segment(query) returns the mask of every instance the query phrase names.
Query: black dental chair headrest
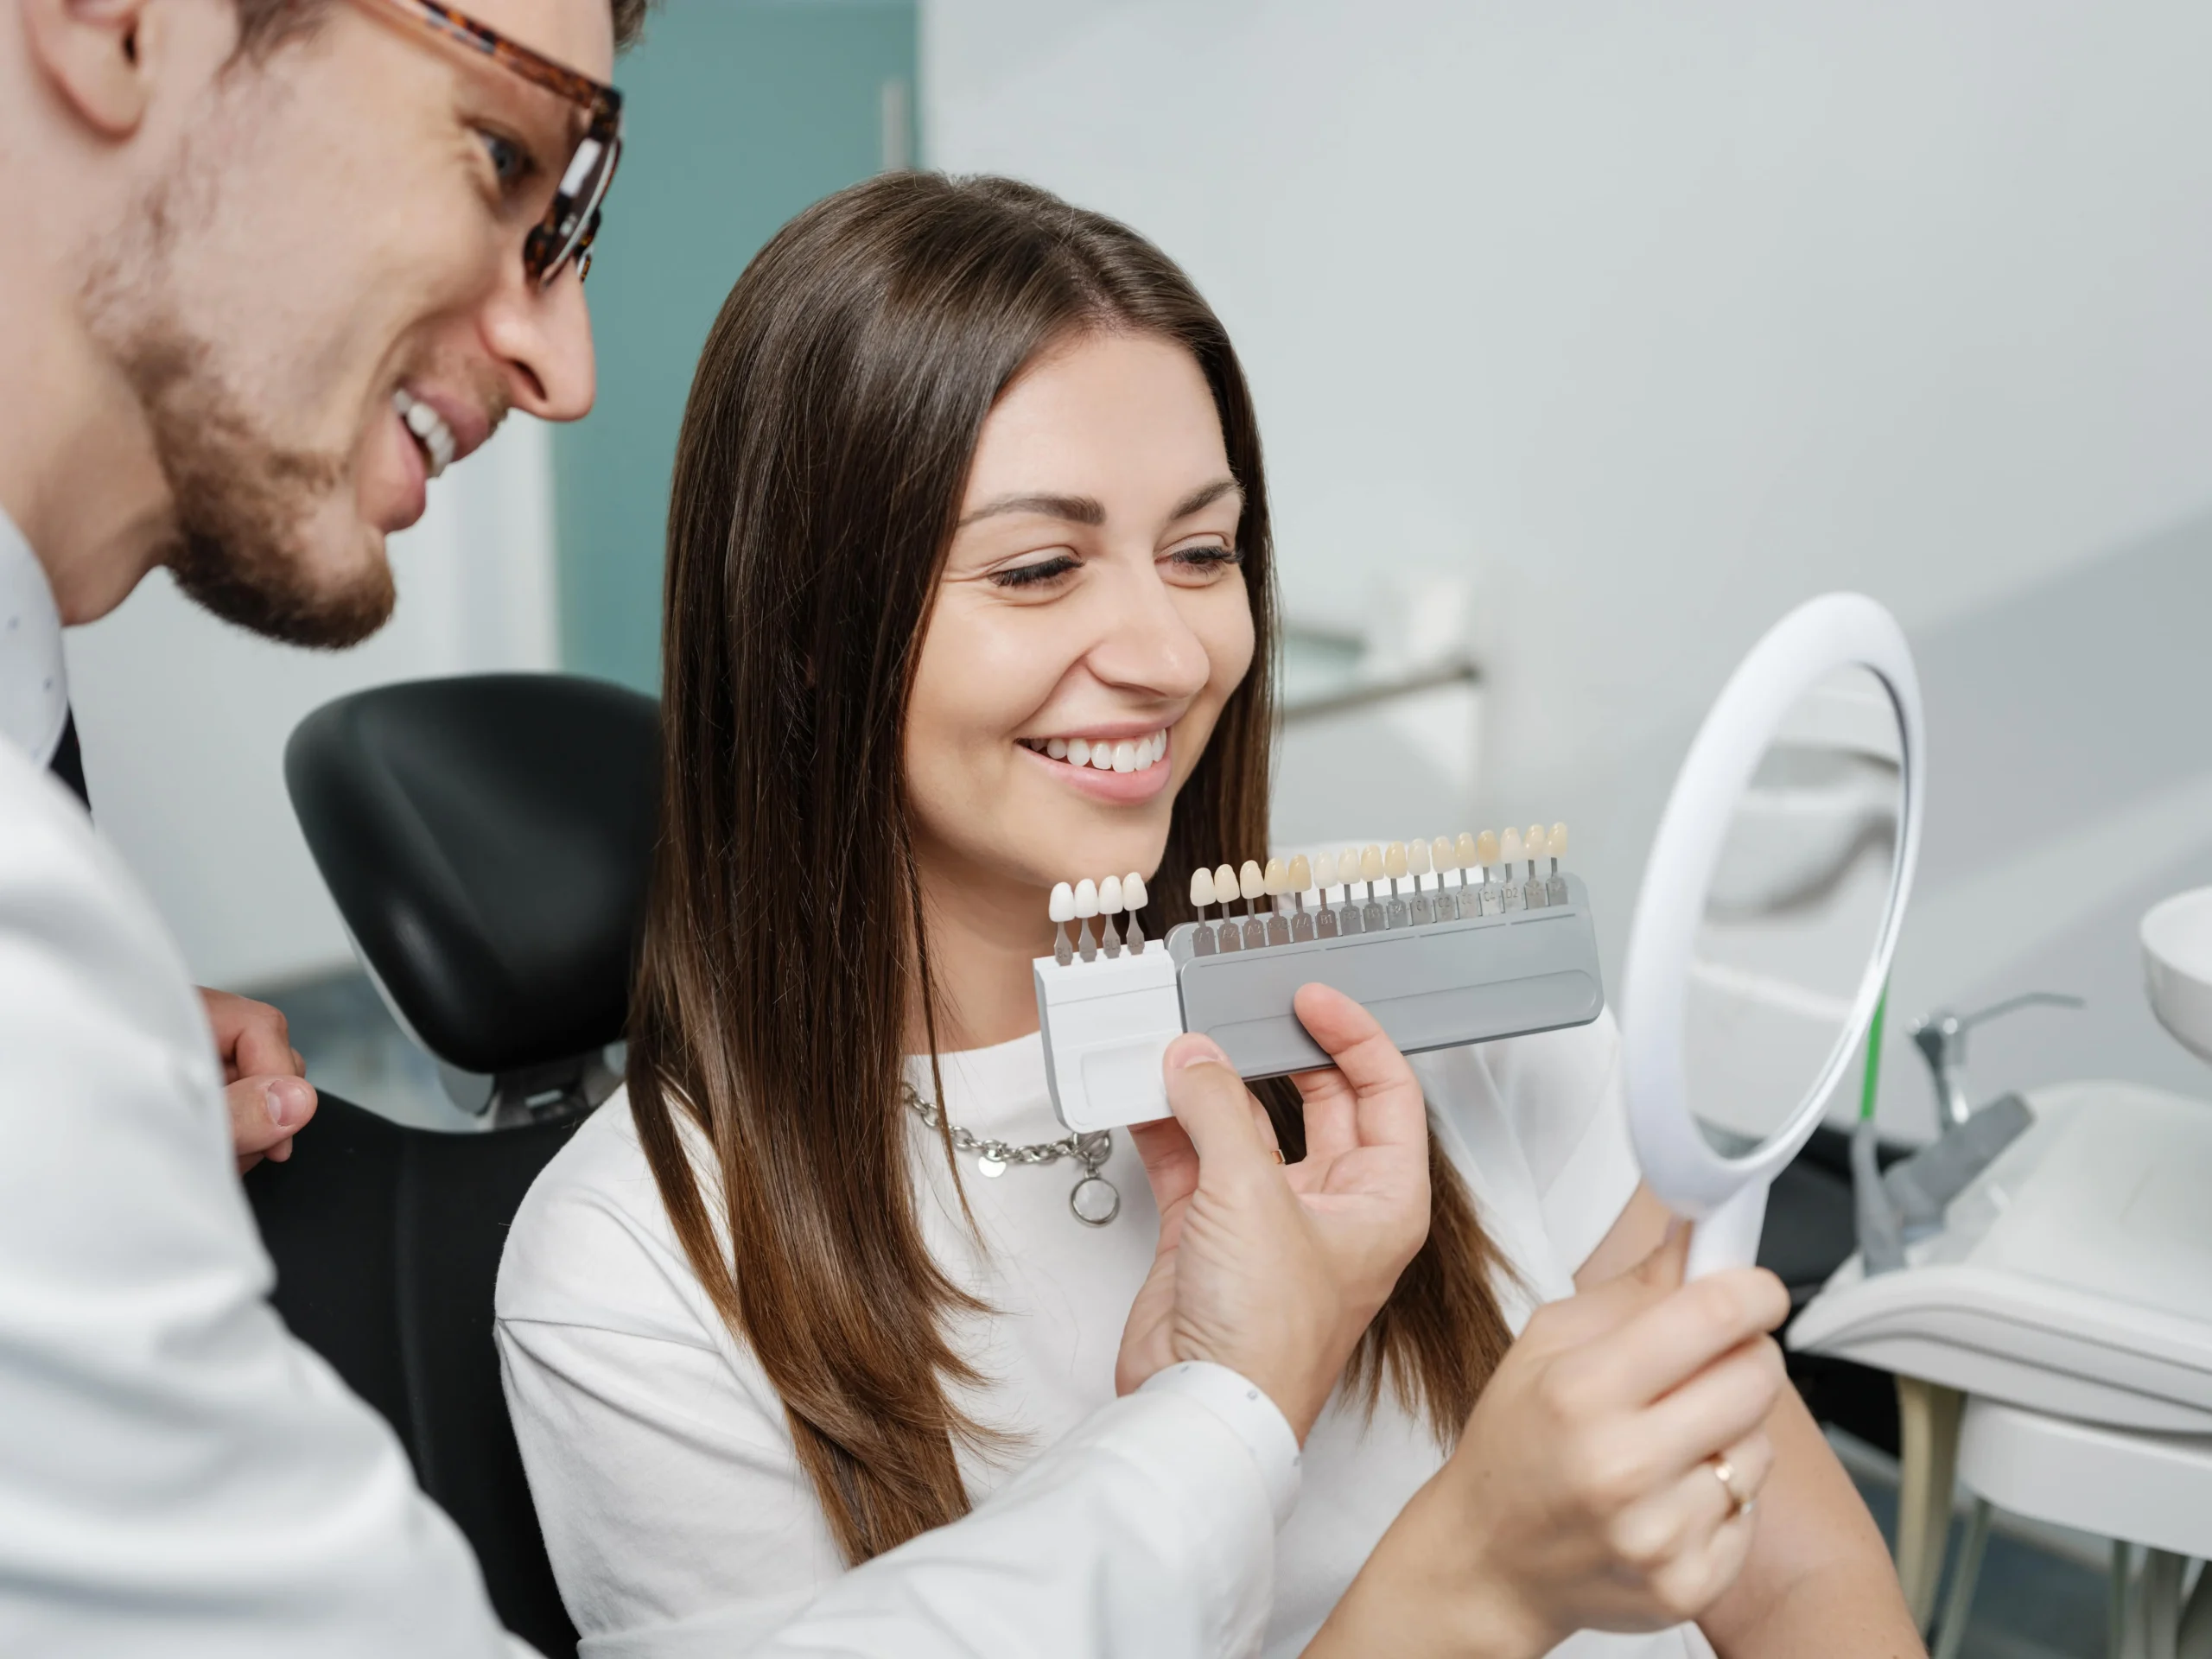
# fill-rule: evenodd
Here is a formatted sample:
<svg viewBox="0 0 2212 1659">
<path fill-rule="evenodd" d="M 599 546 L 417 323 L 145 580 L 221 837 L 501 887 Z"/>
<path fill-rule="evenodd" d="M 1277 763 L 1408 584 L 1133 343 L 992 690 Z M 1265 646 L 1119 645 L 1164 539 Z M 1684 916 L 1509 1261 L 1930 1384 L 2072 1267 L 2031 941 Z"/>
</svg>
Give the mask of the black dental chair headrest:
<svg viewBox="0 0 2212 1659">
<path fill-rule="evenodd" d="M 286 748 L 285 779 L 308 842 L 359 952 L 396 1011 L 432 1053 L 465 1072 L 507 1075 L 599 1049 L 621 1038 L 656 831 L 658 784 L 657 706 L 652 699 L 606 683 L 562 676 L 500 674 L 401 683 L 352 695 L 319 709 L 296 729 Z"/>
</svg>

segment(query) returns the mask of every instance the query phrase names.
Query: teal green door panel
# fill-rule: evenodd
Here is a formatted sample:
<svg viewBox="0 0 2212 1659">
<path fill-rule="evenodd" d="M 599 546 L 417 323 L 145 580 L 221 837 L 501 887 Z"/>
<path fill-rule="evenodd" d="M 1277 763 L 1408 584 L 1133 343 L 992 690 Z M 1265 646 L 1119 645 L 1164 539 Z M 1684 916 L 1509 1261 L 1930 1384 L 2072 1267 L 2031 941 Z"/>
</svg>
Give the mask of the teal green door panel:
<svg viewBox="0 0 2212 1659">
<path fill-rule="evenodd" d="M 554 455 L 563 659 L 565 668 L 655 690 L 666 495 L 675 441 L 697 354 L 720 305 L 745 264 L 782 223 L 814 200 L 912 156 L 917 22 L 915 0 L 668 0 L 652 14 L 645 43 L 617 66 L 628 112 L 626 149 L 595 251 L 588 289 L 598 356 L 598 403 L 584 421 L 556 429 Z"/>
</svg>

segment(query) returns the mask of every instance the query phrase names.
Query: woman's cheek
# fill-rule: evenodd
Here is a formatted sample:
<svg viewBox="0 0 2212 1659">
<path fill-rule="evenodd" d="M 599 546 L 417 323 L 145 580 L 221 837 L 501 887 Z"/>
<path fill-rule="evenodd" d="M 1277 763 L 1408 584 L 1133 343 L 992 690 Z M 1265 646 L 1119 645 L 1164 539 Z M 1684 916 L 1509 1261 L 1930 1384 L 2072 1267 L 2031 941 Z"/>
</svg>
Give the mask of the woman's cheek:
<svg viewBox="0 0 2212 1659">
<path fill-rule="evenodd" d="M 1215 603 L 1201 632 L 1211 666 L 1209 688 L 1217 704 L 1233 692 L 1249 671 L 1255 651 L 1255 635 L 1247 591 L 1240 574 L 1233 582 L 1224 582 L 1205 596 Z"/>
</svg>

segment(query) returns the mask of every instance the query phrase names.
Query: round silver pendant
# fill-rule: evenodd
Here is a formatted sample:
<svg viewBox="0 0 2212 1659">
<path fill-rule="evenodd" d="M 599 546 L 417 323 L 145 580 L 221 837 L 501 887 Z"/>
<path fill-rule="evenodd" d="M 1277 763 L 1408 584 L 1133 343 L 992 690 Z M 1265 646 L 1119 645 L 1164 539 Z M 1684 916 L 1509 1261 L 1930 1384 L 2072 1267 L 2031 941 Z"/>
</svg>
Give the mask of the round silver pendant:
<svg viewBox="0 0 2212 1659">
<path fill-rule="evenodd" d="M 1007 1168 L 1006 1162 L 985 1154 L 978 1157 L 976 1161 L 979 1173 L 986 1178 L 995 1179 L 1002 1175 Z"/>
<path fill-rule="evenodd" d="M 1070 1195 L 1070 1206 L 1076 1217 L 1087 1225 L 1102 1228 L 1117 1217 L 1121 1201 L 1118 1189 L 1103 1177 L 1093 1174 L 1087 1176 L 1075 1185 Z"/>
</svg>

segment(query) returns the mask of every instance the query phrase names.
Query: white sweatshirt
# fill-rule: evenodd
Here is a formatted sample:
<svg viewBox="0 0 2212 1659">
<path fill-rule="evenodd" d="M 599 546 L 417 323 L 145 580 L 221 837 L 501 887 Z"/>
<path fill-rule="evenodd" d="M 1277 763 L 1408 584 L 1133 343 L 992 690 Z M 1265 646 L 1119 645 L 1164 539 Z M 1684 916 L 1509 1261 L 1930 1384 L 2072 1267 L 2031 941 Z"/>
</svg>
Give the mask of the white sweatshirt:
<svg viewBox="0 0 2212 1659">
<path fill-rule="evenodd" d="M 519 1212 L 502 1267 L 497 1307 L 510 1404 L 556 1574 L 591 1659 L 691 1659 L 693 1623 L 712 1609 L 718 1630 L 764 1633 L 841 1582 L 842 1565 L 811 1489 L 797 1463 L 780 1402 L 749 1350 L 728 1333 L 674 1239 L 623 1096 L 618 1094 L 548 1166 Z M 952 1276 L 997 1311 L 958 1326 L 955 1338 L 989 1383 L 966 1403 L 982 1421 L 1021 1438 L 1009 1459 L 963 1461 L 970 1494 L 985 1500 L 1113 1402 L 1112 1369 L 1126 1313 L 1154 1251 L 1158 1217 L 1135 1152 L 1121 1134 L 1104 1173 L 1121 1191 L 1121 1214 L 1104 1228 L 1086 1227 L 1071 1214 L 1071 1164 L 1009 1167 L 988 1179 L 964 1155 L 958 1173 L 983 1236 L 968 1231 L 938 1138 L 917 1120 L 909 1141 L 928 1247 Z M 1415 1061 L 1446 1147 L 1474 1192 L 1482 1219 L 1528 1288 L 1498 1287 L 1516 1331 L 1537 1300 L 1571 1294 L 1573 1274 L 1617 1219 L 1638 1182 L 1617 1074 L 1618 1035 L 1609 1015 L 1592 1027 L 1421 1057 Z M 1249 1635 L 1217 1651 L 1294 1655 L 1318 1627 L 1397 1512 L 1441 1461 L 1428 1431 L 1386 1401 L 1370 1426 L 1356 1408 L 1327 1410 L 1305 1446 L 1301 1499 L 1277 1540 L 1271 1590 Z M 943 1059 L 950 1116 L 980 1137 L 1027 1143 L 1058 1138 L 1037 1036 Z M 1051 1569 L 1071 1559 L 1110 1559 L 1114 1548 L 1086 1516 L 1026 1542 L 1003 1578 L 963 1615 L 1004 1630 L 1003 1651 L 1064 1652 L 1026 1624 L 1062 1592 Z M 1579 1636 L 1563 1653 L 1650 1657 L 1707 1651 L 1688 1627 L 1651 1637 Z M 909 1076 L 927 1094 L 927 1065 L 912 1062 Z M 1210 1553 L 1208 1541 L 1192 1535 L 1175 1547 Z"/>
</svg>

